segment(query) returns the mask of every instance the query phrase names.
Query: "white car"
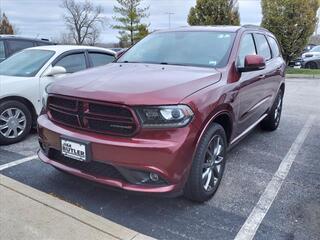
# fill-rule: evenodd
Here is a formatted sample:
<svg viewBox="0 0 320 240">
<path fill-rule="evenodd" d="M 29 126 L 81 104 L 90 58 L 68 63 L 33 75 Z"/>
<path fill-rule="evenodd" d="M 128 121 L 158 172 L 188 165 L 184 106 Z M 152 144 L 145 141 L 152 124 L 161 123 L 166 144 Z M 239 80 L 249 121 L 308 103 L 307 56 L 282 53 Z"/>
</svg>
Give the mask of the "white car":
<svg viewBox="0 0 320 240">
<path fill-rule="evenodd" d="M 46 87 L 52 82 L 58 80 L 63 81 L 62 75 L 76 72 L 90 68 L 107 64 L 115 60 L 116 53 L 110 50 L 96 47 L 81 46 L 54 45 L 56 46 L 43 46 L 26 49 L 12 56 L 0 63 L 0 144 L 9 144 L 17 142 L 23 139 L 29 132 L 31 128 L 36 122 L 37 117 L 42 109 L 42 96 Z"/>
<path fill-rule="evenodd" d="M 302 67 L 312 69 L 319 69 L 320 67 L 320 46 L 315 46 L 317 47 L 313 47 L 310 51 L 303 54 L 302 55 Z"/>
</svg>

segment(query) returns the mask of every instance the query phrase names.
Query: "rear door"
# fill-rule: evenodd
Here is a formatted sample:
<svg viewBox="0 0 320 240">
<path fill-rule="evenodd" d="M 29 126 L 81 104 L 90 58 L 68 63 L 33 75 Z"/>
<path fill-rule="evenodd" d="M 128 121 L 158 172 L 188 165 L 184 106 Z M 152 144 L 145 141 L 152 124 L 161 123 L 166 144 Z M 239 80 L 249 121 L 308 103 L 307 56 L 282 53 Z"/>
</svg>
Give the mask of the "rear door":
<svg viewBox="0 0 320 240">
<path fill-rule="evenodd" d="M 286 65 L 282 57 L 279 45 L 277 41 L 273 36 L 270 36 L 266 35 L 272 54 L 272 58 L 270 61 L 270 66 L 271 66 L 269 74 L 269 78 L 268 78 L 270 83 L 271 93 L 269 94 L 273 95 L 272 100 L 272 104 L 279 87 L 284 77 L 285 73 L 285 69 Z"/>
<path fill-rule="evenodd" d="M 270 91 L 265 89 L 270 87 L 267 82 L 266 77 L 268 70 L 266 69 L 262 70 L 241 73 L 239 95 L 240 103 L 238 119 L 238 123 L 237 134 L 239 135 L 259 120 L 266 111 L 268 107 L 269 95 Z M 271 59 L 271 53 L 267 41 L 264 43 L 260 41 L 254 41 L 257 39 L 254 37 L 255 33 L 245 33 L 242 37 L 240 45 L 239 50 L 237 61 L 237 67 L 244 67 L 244 62 L 245 56 L 250 55 L 254 55 L 258 54 L 264 57 L 267 62 Z M 267 50 L 265 45 L 261 46 L 261 44 L 267 44 Z"/>
</svg>

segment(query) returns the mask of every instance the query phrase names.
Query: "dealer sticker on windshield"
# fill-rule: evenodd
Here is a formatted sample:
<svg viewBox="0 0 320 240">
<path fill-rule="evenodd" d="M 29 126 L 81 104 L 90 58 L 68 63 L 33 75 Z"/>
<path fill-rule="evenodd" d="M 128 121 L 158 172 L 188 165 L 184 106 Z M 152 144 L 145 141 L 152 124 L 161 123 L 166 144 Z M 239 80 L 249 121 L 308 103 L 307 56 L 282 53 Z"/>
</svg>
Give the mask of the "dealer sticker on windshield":
<svg viewBox="0 0 320 240">
<path fill-rule="evenodd" d="M 87 151 L 86 144 L 83 144 L 78 142 L 70 141 L 72 140 L 61 139 L 61 151 L 64 156 L 80 161 L 87 161 Z"/>
</svg>

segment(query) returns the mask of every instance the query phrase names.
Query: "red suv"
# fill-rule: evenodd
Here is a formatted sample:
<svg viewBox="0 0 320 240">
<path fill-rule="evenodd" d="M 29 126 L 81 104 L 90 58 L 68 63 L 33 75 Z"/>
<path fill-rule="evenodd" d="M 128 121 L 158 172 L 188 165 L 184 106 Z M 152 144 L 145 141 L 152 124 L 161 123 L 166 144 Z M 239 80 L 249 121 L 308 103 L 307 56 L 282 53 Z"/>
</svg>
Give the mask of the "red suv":
<svg viewBox="0 0 320 240">
<path fill-rule="evenodd" d="M 227 150 L 258 124 L 265 130 L 274 130 L 279 126 L 284 90 L 285 65 L 276 39 L 269 31 L 256 27 L 218 26 L 216 27 L 189 27 L 152 33 L 131 48 L 115 62 L 105 66 L 71 75 L 47 88 L 43 101 L 44 108 L 38 120 L 39 140 L 41 148 L 39 155 L 41 160 L 61 170 L 99 183 L 132 191 L 154 193 L 183 194 L 191 200 L 202 202 L 211 198 L 219 186 L 225 167 Z"/>
</svg>

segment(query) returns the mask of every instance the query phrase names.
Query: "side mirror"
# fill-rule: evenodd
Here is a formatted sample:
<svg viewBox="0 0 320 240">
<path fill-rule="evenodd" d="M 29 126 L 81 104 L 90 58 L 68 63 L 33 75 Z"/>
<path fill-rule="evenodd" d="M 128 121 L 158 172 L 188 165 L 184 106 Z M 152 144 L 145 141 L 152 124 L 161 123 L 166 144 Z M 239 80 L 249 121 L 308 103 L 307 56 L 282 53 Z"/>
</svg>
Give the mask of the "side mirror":
<svg viewBox="0 0 320 240">
<path fill-rule="evenodd" d="M 246 57 L 245 55 L 244 67 L 242 68 L 238 68 L 238 71 L 241 72 L 247 72 L 260 70 L 265 69 L 266 65 L 264 57 L 257 55 L 247 55 Z"/>
<path fill-rule="evenodd" d="M 66 74 L 67 72 L 65 68 L 60 66 L 55 66 L 53 67 L 52 67 L 46 70 L 44 74 L 41 76 L 54 76 L 62 74 Z"/>
</svg>

